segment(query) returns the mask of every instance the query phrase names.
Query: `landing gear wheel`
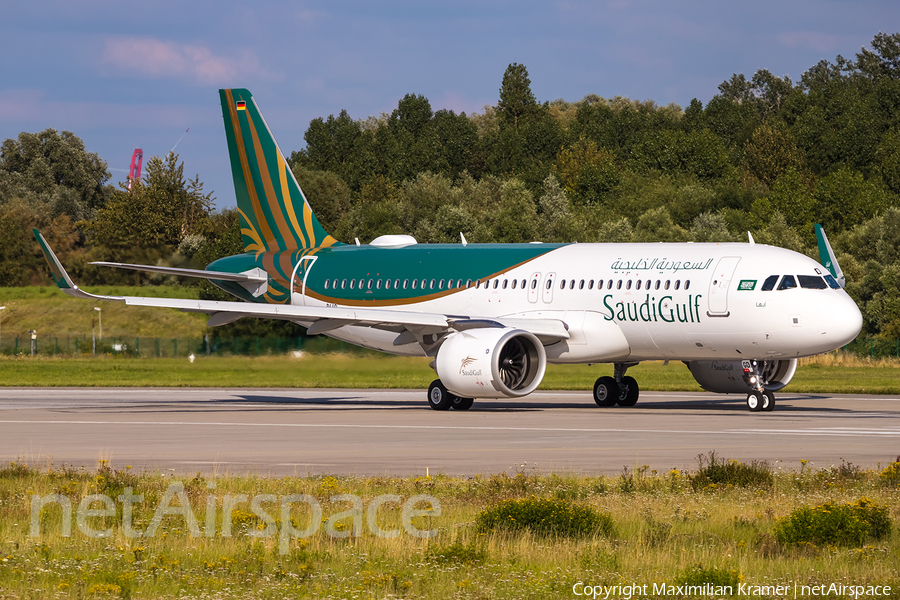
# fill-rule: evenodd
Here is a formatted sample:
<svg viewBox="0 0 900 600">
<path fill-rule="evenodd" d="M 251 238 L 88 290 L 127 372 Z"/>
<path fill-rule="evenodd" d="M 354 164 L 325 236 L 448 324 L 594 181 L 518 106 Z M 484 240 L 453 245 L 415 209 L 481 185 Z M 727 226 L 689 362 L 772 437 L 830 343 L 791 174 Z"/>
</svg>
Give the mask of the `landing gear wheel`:
<svg viewBox="0 0 900 600">
<path fill-rule="evenodd" d="M 769 391 L 764 391 L 764 403 L 762 409 L 764 411 L 773 411 L 775 404 L 775 397 L 773 392 Z"/>
<path fill-rule="evenodd" d="M 746 402 L 747 402 L 748 409 L 752 412 L 756 412 L 761 411 L 765 402 L 765 398 L 763 394 L 759 392 L 755 391 L 748 394 Z"/>
<path fill-rule="evenodd" d="M 615 405 L 619 395 L 619 386 L 613 377 L 605 376 L 597 379 L 594 385 L 593 394 L 594 400 L 597 405 L 603 407 L 611 406 Z"/>
<path fill-rule="evenodd" d="M 429 387 L 428 394 L 428 403 L 433 410 L 445 411 L 450 409 L 455 396 L 449 392 L 439 379 L 432 382 Z"/>
<path fill-rule="evenodd" d="M 629 376 L 627 376 L 622 378 L 621 384 L 619 386 L 619 394 L 617 399 L 617 403 L 619 406 L 628 407 L 633 406 L 637 403 L 639 395 L 639 388 L 635 379 Z"/>
<path fill-rule="evenodd" d="M 453 410 L 457 410 L 462 411 L 469 410 L 472 406 L 474 402 L 474 398 L 464 398 L 457 396 L 453 395 L 451 405 Z"/>
</svg>

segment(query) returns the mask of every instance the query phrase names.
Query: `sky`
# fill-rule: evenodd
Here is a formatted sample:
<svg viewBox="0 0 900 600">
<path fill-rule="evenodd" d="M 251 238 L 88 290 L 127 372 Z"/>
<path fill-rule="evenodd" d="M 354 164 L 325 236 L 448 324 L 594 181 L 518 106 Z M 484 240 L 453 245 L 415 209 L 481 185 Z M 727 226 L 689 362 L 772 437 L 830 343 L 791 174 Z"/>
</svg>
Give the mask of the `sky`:
<svg viewBox="0 0 900 600">
<path fill-rule="evenodd" d="M 72 131 L 108 163 L 113 183 L 125 179 L 134 148 L 141 147 L 146 160 L 176 148 L 188 177 L 198 174 L 220 209 L 234 206 L 235 200 L 217 90 L 223 87 L 249 88 L 286 156 L 304 147 L 303 136 L 311 120 L 347 110 L 355 120 L 392 111 L 406 93 L 423 94 L 434 108 L 477 113 L 497 102 L 503 72 L 514 61 L 527 67 L 535 96 L 541 102 L 561 98 L 573 102 L 589 94 L 688 105 L 693 97 L 706 104 L 730 75 L 766 69 L 795 81 L 820 59 L 851 58 L 879 32 L 900 32 L 900 4 L 893 0 L 761 0 L 728 3 L 720 0 L 540 0 L 371 1 L 159 0 L 141 2 L 86 0 L 0 0 L 0 35 L 6 51 L 0 54 L 0 140 L 49 128 Z"/>
</svg>

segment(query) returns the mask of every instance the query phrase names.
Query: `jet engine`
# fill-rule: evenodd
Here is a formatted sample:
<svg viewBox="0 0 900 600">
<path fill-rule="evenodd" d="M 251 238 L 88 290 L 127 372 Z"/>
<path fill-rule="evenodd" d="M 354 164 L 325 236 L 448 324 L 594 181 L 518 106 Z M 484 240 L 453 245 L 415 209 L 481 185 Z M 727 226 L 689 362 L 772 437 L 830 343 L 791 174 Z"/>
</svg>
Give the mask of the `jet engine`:
<svg viewBox="0 0 900 600">
<path fill-rule="evenodd" d="M 536 336 L 524 330 L 505 327 L 484 327 L 457 332 L 448 336 L 441 345 L 435 360 L 435 369 L 442 383 L 453 394 L 467 398 L 492 398 L 525 396 L 536 389 L 544 376 L 546 365 L 546 355 L 542 344 Z"/>
<path fill-rule="evenodd" d="M 743 379 L 742 361 L 690 361 L 685 363 L 700 386 L 709 391 L 719 393 L 745 393 L 749 392 L 749 386 Z M 768 391 L 778 391 L 787 385 L 794 375 L 798 362 L 796 358 L 786 360 L 763 360 L 759 361 L 762 380 L 764 389 Z"/>
</svg>

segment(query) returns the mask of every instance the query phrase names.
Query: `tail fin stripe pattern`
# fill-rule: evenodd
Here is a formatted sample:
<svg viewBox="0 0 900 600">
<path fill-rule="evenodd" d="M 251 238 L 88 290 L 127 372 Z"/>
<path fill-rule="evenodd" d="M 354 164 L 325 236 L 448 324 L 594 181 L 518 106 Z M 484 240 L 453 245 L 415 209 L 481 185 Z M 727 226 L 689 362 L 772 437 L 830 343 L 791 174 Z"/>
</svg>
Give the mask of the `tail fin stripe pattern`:
<svg viewBox="0 0 900 600">
<path fill-rule="evenodd" d="M 252 174 L 250 170 L 243 134 L 231 90 L 226 90 L 227 103 L 234 138 L 237 148 L 237 153 L 243 173 L 243 184 L 250 201 L 256 222 L 260 227 L 265 247 L 271 241 L 273 237 L 266 221 L 256 192 Z M 235 178 L 236 195 L 240 196 L 238 177 Z M 248 222 L 252 228 L 252 223 Z"/>
<path fill-rule="evenodd" d="M 287 170 L 286 163 L 283 158 L 279 157 L 278 165 L 279 169 L 279 176 L 282 193 L 289 218 L 294 231 L 298 233 L 301 239 L 300 248 L 314 247 L 314 239 L 307 240 L 303 233 L 303 229 L 299 225 L 290 195 L 287 178 Z M 312 228 L 310 225 L 306 230 L 312 235 Z"/>
<path fill-rule="evenodd" d="M 238 208 L 241 212 L 241 227 L 245 252 L 267 253 L 329 247 L 340 244 L 323 229 L 284 158 L 250 92 L 244 89 L 225 89 L 220 92 Z M 236 101 L 244 102 L 244 110 L 237 110 Z"/>
<path fill-rule="evenodd" d="M 280 203 L 272 182 L 265 156 L 257 131 L 252 119 L 248 119 L 250 134 L 253 141 L 253 148 L 256 158 L 260 178 L 263 185 L 263 191 L 266 201 L 264 207 L 268 208 L 273 217 L 284 245 L 279 244 L 277 239 L 270 240 L 269 251 L 297 249 L 301 245 L 288 226 L 281 211 L 275 209 Z"/>
</svg>

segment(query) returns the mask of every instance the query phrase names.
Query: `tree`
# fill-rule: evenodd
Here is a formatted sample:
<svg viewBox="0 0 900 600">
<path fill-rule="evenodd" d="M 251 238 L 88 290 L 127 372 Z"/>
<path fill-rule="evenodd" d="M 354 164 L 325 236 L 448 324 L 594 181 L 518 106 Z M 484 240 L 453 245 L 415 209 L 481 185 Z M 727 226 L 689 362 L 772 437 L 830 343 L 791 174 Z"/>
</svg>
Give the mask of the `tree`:
<svg viewBox="0 0 900 600">
<path fill-rule="evenodd" d="M 16 140 L 6 139 L 0 147 L 0 205 L 18 197 L 36 203 L 56 216 L 66 214 L 74 221 L 93 217 L 97 209 L 105 205 L 112 192 L 112 187 L 106 184 L 110 177 L 106 164 L 96 153 L 87 152 L 82 140 L 69 131 L 58 132 L 53 129 L 47 129 L 39 133 L 21 133 Z"/>
<path fill-rule="evenodd" d="M 128 190 L 124 187 L 116 191 L 106 207 L 99 210 L 96 219 L 83 223 L 97 254 L 107 259 L 125 262 L 140 262 L 134 259 L 154 260 L 171 253 L 187 235 L 204 233 L 213 197 L 209 194 L 205 194 L 198 175 L 190 181 L 184 180 L 183 163 L 178 163 L 178 156 L 171 152 L 163 159 L 155 156 L 148 161 L 144 176 Z"/>
<path fill-rule="evenodd" d="M 874 38 L 871 44 L 872 50 L 864 48 L 856 55 L 857 59 L 855 64 L 856 68 L 867 76 L 876 80 L 884 77 L 892 79 L 900 79 L 900 33 L 895 33 L 890 35 L 879 32 Z"/>
<path fill-rule="evenodd" d="M 511 127 L 515 129 L 526 123 L 529 118 L 538 112 L 539 106 L 530 88 L 530 81 L 526 67 L 517 63 L 512 63 L 507 68 L 503 76 L 498 105 L 501 126 Z"/>
<path fill-rule="evenodd" d="M 770 188 L 781 174 L 792 168 L 799 172 L 805 170 L 805 155 L 797 146 L 786 126 L 778 121 L 771 124 L 762 124 L 754 132 L 750 139 L 744 146 L 744 168 L 751 181 L 757 180 Z"/>
<path fill-rule="evenodd" d="M 561 150 L 557 155 L 553 170 L 562 185 L 574 201 L 584 204 L 600 204 L 605 202 L 610 191 L 616 187 L 621 180 L 621 167 L 617 164 L 615 156 L 605 148 L 598 148 L 596 142 L 582 138 L 570 146 Z"/>
</svg>

